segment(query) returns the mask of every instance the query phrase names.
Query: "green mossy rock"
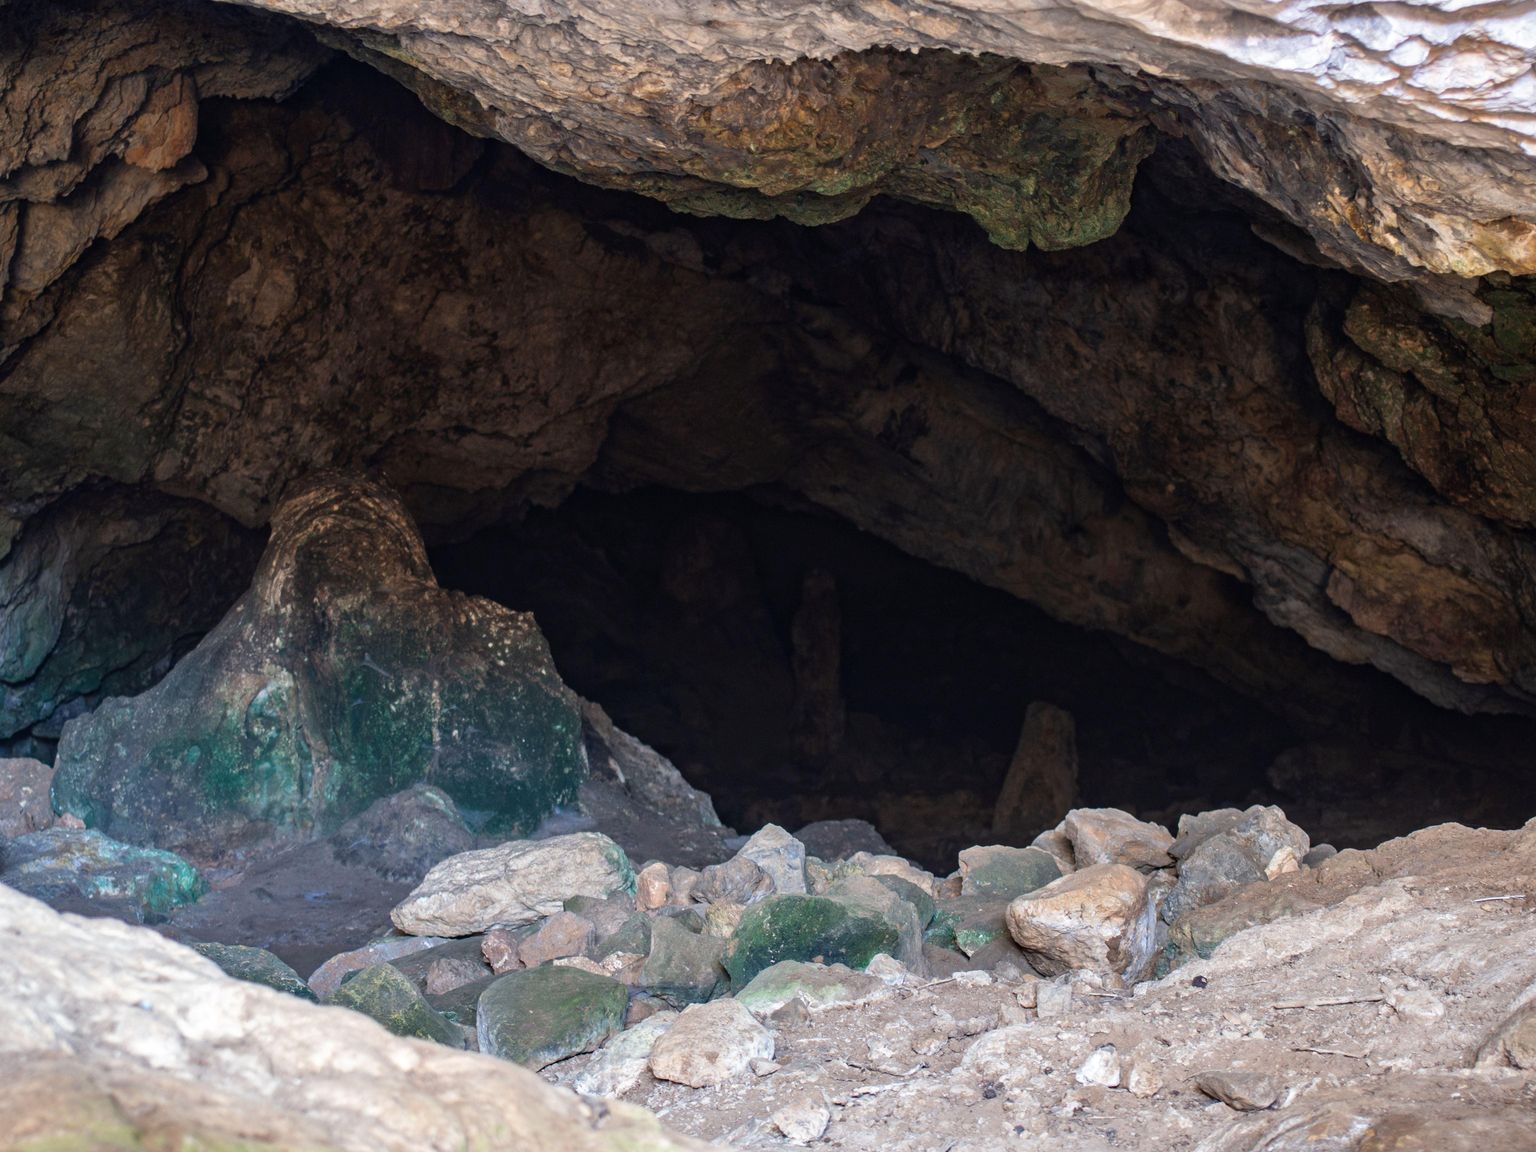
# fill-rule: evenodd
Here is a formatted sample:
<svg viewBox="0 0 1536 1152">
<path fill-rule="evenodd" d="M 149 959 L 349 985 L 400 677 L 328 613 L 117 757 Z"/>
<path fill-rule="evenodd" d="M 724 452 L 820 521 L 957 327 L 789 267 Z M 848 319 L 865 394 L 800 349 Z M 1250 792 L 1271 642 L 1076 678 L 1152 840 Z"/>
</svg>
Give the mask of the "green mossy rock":
<svg viewBox="0 0 1536 1152">
<path fill-rule="evenodd" d="M 962 896 L 983 898 L 999 898 L 1006 901 L 1039 889 L 1061 877 L 1060 865 L 1050 853 L 1035 847 L 1018 848 L 1003 846 L 987 846 L 968 849 L 962 856 L 963 871 Z"/>
<path fill-rule="evenodd" d="M 0 847 L 0 881 L 57 909 L 91 915 L 111 916 L 139 923 L 154 923 L 165 919 L 174 908 L 195 901 L 204 891 L 200 875 L 190 863 L 173 853 L 121 843 L 97 831 L 57 828 L 19 836 Z"/>
<path fill-rule="evenodd" d="M 538 968 L 512 972 L 495 979 L 480 996 L 475 1015 L 480 1051 L 538 1070 L 561 1059 L 597 1049 L 610 1036 L 622 1030 L 628 1002 L 628 991 L 620 982 L 572 967 L 546 965 Z"/>
<path fill-rule="evenodd" d="M 654 922 L 651 933 L 651 949 L 642 970 L 638 986 L 676 1007 L 708 1001 L 723 992 L 729 979 L 720 963 L 727 941 L 692 932 L 676 920 L 664 918 Z"/>
<path fill-rule="evenodd" d="M 792 961 L 782 961 L 761 971 L 733 997 L 758 1016 L 765 1016 L 793 1000 L 799 1000 L 808 1006 L 822 1007 L 850 1003 L 882 992 L 886 987 L 878 977 L 855 971 L 843 965 L 826 965 Z"/>
<path fill-rule="evenodd" d="M 53 796 L 57 808 L 125 841 L 170 846 L 211 845 L 252 822 L 275 829 L 327 832 L 374 801 L 426 780 L 463 807 L 483 814 L 485 830 L 510 833 L 531 828 L 557 807 L 572 803 L 586 772 L 578 698 L 561 682 L 533 617 L 437 587 L 419 535 L 399 500 L 379 484 L 323 473 L 284 502 L 273 517 L 271 539 L 250 589 L 215 629 L 155 687 L 132 699 L 112 699 L 64 727 Z"/>
<path fill-rule="evenodd" d="M 1008 901 L 993 897 L 962 896 L 939 901 L 937 914 L 925 935 L 925 942 L 945 948 L 954 948 L 970 956 L 998 938 L 1007 936 L 1006 913 Z"/>
<path fill-rule="evenodd" d="M 817 896 L 787 895 L 771 897 L 746 909 L 722 959 L 735 987 L 744 987 L 763 970 L 783 960 L 813 961 L 828 964 L 843 964 L 862 970 L 876 954 L 894 952 L 901 936 L 898 927 L 877 916 L 861 912 L 835 900 Z"/>
<path fill-rule="evenodd" d="M 255 947 L 214 943 L 191 943 L 190 947 L 213 962 L 232 978 L 260 985 L 310 1001 L 319 1000 L 297 972 L 272 953 Z"/>
<path fill-rule="evenodd" d="M 450 1047 L 463 1048 L 463 1036 L 458 1027 L 429 1005 L 412 980 L 387 963 L 363 970 L 344 982 L 331 999 L 332 1004 L 350 1008 L 372 1018 L 396 1035 L 435 1041 Z"/>
</svg>

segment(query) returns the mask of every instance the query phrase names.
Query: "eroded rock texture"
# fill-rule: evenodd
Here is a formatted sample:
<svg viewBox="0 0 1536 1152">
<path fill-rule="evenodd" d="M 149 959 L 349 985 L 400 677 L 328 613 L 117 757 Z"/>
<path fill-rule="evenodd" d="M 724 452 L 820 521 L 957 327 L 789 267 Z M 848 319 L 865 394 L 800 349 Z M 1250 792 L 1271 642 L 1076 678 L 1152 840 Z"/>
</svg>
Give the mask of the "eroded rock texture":
<svg viewBox="0 0 1536 1152">
<path fill-rule="evenodd" d="M 571 803 L 586 772 L 578 702 L 553 669 L 547 647 L 530 616 L 437 588 L 413 523 L 393 495 L 377 485 L 323 473 L 300 486 L 275 512 L 272 537 L 250 590 L 211 633 L 152 690 L 132 699 L 114 698 L 64 728 L 54 785 L 55 803 L 116 839 L 208 852 L 266 832 L 326 827 L 419 780 L 434 784 L 503 830 L 529 829 L 558 805 Z"/>
<path fill-rule="evenodd" d="M 1530 65 L 1536 46 L 1527 14 L 1513 3 L 1473 15 L 1452 3 L 1383 10 L 1372 4 L 1268 6 L 1262 14 L 1226 0 L 1152 9 L 1127 3 L 1006 6 L 972 3 L 922 7 L 851 3 L 830 14 L 817 4 L 728 0 L 674 7 L 620 0 L 573 0 L 541 5 L 260 0 L 260 6 L 300 17 L 332 32 L 330 40 L 400 76 L 447 118 L 511 142 L 555 168 L 697 206 L 701 190 L 713 211 L 723 202 L 699 183 L 736 189 L 723 200 L 795 216 L 872 186 L 930 203 L 948 200 L 965 211 L 977 185 L 1011 185 L 1023 203 L 1053 200 L 1063 174 L 1047 132 L 1018 136 L 1010 108 L 1035 82 L 1027 71 L 1004 79 L 961 126 L 943 103 L 983 67 L 944 61 L 931 70 L 874 49 L 947 50 L 1039 64 L 1106 65 L 1071 81 L 1100 104 L 1128 99 L 1195 139 L 1218 173 L 1266 200 L 1331 258 L 1393 280 L 1424 270 L 1459 275 L 1536 270 L 1536 133 Z M 1063 131 L 1080 156 L 1082 135 L 1114 141 L 1094 113 Z M 975 213 L 989 230 L 1023 240 L 1029 228 L 995 228 L 989 206 Z M 1122 182 L 1134 152 L 1104 168 L 1110 186 Z M 1104 197 L 1078 194 L 1077 212 L 1092 215 Z M 913 188 L 906 171 L 912 161 L 930 174 Z M 936 88 L 911 76 L 943 76 Z"/>
</svg>

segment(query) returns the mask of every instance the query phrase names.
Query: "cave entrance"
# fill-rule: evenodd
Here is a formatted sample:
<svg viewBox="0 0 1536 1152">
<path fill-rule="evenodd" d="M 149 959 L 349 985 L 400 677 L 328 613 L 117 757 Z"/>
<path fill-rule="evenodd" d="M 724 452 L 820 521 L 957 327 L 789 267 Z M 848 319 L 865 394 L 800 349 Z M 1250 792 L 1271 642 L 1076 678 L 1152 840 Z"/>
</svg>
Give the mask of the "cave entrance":
<svg viewBox="0 0 1536 1152">
<path fill-rule="evenodd" d="M 841 520 L 772 490 L 702 495 L 651 487 L 614 494 L 582 488 L 559 506 L 432 550 L 433 564 L 443 584 L 534 612 L 568 683 L 678 765 L 692 784 L 709 792 L 726 823 L 749 831 L 771 821 L 795 830 L 814 821 L 856 819 L 870 822 L 897 851 L 943 873 L 961 848 L 1013 836 L 1004 785 L 1016 760 L 1039 754 L 1024 723 L 1031 703 L 1054 705 L 1075 721 L 1076 804 L 1121 807 L 1172 826 L 1180 813 L 1274 801 L 1311 817 L 1319 838 L 1350 847 L 1415 827 L 1430 808 L 1454 818 L 1471 800 L 1462 781 L 1435 781 L 1387 750 L 1316 744 L 1283 717 L 1192 669 L 1113 636 L 1060 623 L 1024 601 L 917 559 Z M 1400 786 L 1400 804 L 1376 794 Z"/>
</svg>

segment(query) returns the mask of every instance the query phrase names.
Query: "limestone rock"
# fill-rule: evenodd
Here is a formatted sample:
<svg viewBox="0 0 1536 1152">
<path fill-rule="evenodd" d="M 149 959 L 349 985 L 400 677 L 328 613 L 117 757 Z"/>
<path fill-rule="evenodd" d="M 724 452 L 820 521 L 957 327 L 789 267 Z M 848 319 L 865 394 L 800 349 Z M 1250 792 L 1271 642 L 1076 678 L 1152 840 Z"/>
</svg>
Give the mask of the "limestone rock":
<svg viewBox="0 0 1536 1152">
<path fill-rule="evenodd" d="M 0 882 L 61 910 L 116 917 L 140 924 L 164 920 L 176 907 L 196 900 L 205 887 L 196 869 L 173 853 L 122 844 L 94 830 L 59 828 L 25 834 L 0 847 Z"/>
<path fill-rule="evenodd" d="M 771 897 L 747 909 L 721 960 L 736 987 L 746 986 L 760 971 L 782 960 L 813 961 L 830 964 L 843 963 L 861 970 L 877 953 L 894 951 L 901 936 L 899 928 L 877 915 L 865 914 L 834 900 L 815 896 L 786 895 Z"/>
<path fill-rule="evenodd" d="M 1038 848 L 1014 848 L 1002 846 L 978 846 L 965 849 L 959 853 L 962 895 L 1010 900 L 1059 879 L 1062 873 L 1054 858 L 1047 852 Z"/>
<path fill-rule="evenodd" d="M 1515 1010 L 1495 1029 L 1493 1034 L 1477 1052 L 1476 1066 L 1487 1067 L 1509 1066 L 1526 1071 L 1536 1069 L 1536 999 L 1532 999 L 1522 1007 Z"/>
<path fill-rule="evenodd" d="M 677 1007 L 710 1000 L 722 991 L 729 981 L 721 962 L 727 943 L 723 939 L 689 931 L 675 920 L 663 918 L 655 921 L 652 928 L 649 954 L 645 959 L 638 978 L 639 987 Z"/>
<path fill-rule="evenodd" d="M 411 980 L 388 963 L 367 968 L 347 979 L 330 998 L 330 1003 L 353 1009 L 374 1019 L 395 1035 L 433 1041 L 455 1048 L 463 1047 L 463 1038 L 457 1027 L 432 1008 Z"/>
<path fill-rule="evenodd" d="M 643 911 L 652 911 L 666 905 L 671 897 L 670 873 L 667 864 L 660 862 L 651 862 L 638 871 L 636 881 L 636 895 L 639 908 Z"/>
<path fill-rule="evenodd" d="M 755 833 L 737 853 L 737 857 L 753 862 L 770 878 L 774 894 L 803 894 L 807 891 L 805 873 L 806 847 L 780 826 L 769 824 Z"/>
<path fill-rule="evenodd" d="M 596 931 L 592 922 L 573 913 L 560 911 L 545 919 L 534 933 L 521 941 L 518 954 L 522 968 L 532 968 L 556 959 L 586 955 L 596 945 Z"/>
<path fill-rule="evenodd" d="M 797 1144 L 807 1144 L 820 1139 L 825 1133 L 833 1115 L 823 1092 L 817 1091 L 799 1094 L 777 1107 L 770 1116 L 772 1123 L 786 1139 Z"/>
<path fill-rule="evenodd" d="M 574 968 L 550 965 L 539 968 L 512 972 L 494 979 L 481 994 L 475 1014 L 480 1052 L 538 1069 L 573 1055 L 595 1050 L 610 1036 L 622 1030 L 628 996 L 622 983 Z"/>
<path fill-rule="evenodd" d="M 1195 1087 L 1209 1097 L 1219 1100 L 1235 1110 L 1244 1112 L 1259 1111 L 1273 1106 L 1280 1095 L 1280 1088 L 1272 1078 L 1262 1073 L 1227 1070 L 1217 1070 L 1199 1073 L 1194 1080 Z"/>
<path fill-rule="evenodd" d="M 876 977 L 840 964 L 829 965 L 787 960 L 770 966 L 759 973 L 744 987 L 735 992 L 734 999 L 760 1017 L 767 1017 L 793 1001 L 798 1001 L 810 1009 L 853 1003 L 882 993 L 882 982 Z"/>
<path fill-rule="evenodd" d="M 189 946 L 199 954 L 213 961 L 220 969 L 233 978 L 260 985 L 310 1001 L 317 1001 L 317 996 L 292 968 L 270 952 L 255 947 L 212 943 L 193 943 Z"/>
<path fill-rule="evenodd" d="M 398 937 L 379 940 L 330 958 L 310 975 L 307 984 L 323 1000 L 328 1000 L 339 988 L 344 978 L 351 973 L 440 946 L 448 941 L 435 937 Z"/>
<path fill-rule="evenodd" d="M 0 758 L 0 841 L 51 828 L 54 822 L 50 793 L 53 769 L 39 761 L 28 758 Z"/>
<path fill-rule="evenodd" d="M 401 792 L 376 801 L 364 811 L 346 822 L 331 839 L 338 860 L 368 867 L 389 879 L 414 883 L 443 858 L 475 848 L 475 838 L 451 798 L 440 789 L 420 782 Z"/>
<path fill-rule="evenodd" d="M 1171 925 L 1192 911 L 1215 902 L 1244 885 L 1273 878 L 1287 871 L 1297 871 L 1300 859 L 1310 851 L 1310 839 L 1302 829 L 1287 820 L 1279 808 L 1254 806 L 1234 818 L 1232 812 L 1217 813 L 1180 836 L 1178 881 L 1164 901 L 1162 915 Z"/>
<path fill-rule="evenodd" d="M 1075 721 L 1070 713 L 1045 701 L 1030 703 L 1013 757 L 995 805 L 992 828 L 995 835 L 1007 842 L 1020 843 L 1062 820 L 1077 798 L 1078 770 Z"/>
<path fill-rule="evenodd" d="M 694 1142 L 668 1135 L 649 1114 L 612 1102 L 603 1119 L 573 1096 L 519 1069 L 436 1045 L 400 1040 L 360 1014 L 324 1008 L 225 976 L 210 962 L 156 934 L 113 922 L 61 916 L 34 901 L 0 886 L 0 932 L 9 944 L 0 951 L 0 1069 L 8 1136 L 47 1146 L 99 1146 L 101 1120 L 110 1124 L 114 1143 L 145 1146 L 242 1147 L 258 1138 L 268 1147 L 360 1152 L 411 1152 L 450 1146 L 527 1148 L 532 1152 L 617 1152 L 619 1148 L 703 1149 Z"/>
<path fill-rule="evenodd" d="M 657 1078 L 699 1088 L 723 1084 L 746 1074 L 753 1060 L 772 1060 L 775 1048 L 772 1034 L 756 1020 L 746 1008 L 731 998 L 687 1007 L 653 1046 L 650 1058 L 650 1070 Z"/>
<path fill-rule="evenodd" d="M 847 859 L 857 853 L 863 852 L 878 856 L 894 854 L 894 849 L 888 844 L 875 826 L 866 821 L 857 819 L 815 821 L 794 832 L 794 838 L 803 844 L 808 854 L 824 861 L 833 862 Z"/>
<path fill-rule="evenodd" d="M 131 842 L 209 843 L 249 820 L 289 829 L 331 824 L 425 777 L 468 807 L 491 811 L 502 828 L 527 828 L 574 795 L 586 771 L 577 698 L 561 683 L 533 620 L 486 601 L 448 594 L 436 586 L 419 535 L 397 497 L 379 484 L 322 473 L 298 488 L 274 514 L 270 540 L 250 591 L 166 678 L 139 698 L 110 700 L 64 729 L 54 788 L 58 808 Z"/>
<path fill-rule="evenodd" d="M 416 889 L 390 915 L 397 928 L 405 933 L 450 936 L 471 935 L 493 927 L 527 924 L 562 911 L 565 899 L 576 894 L 602 898 L 616 892 L 633 893 L 634 873 L 622 850 L 602 834 L 586 832 L 539 841 L 516 841 L 451 857 L 435 866 Z"/>
<path fill-rule="evenodd" d="M 1142 977 L 1153 959 L 1155 910 L 1147 899 L 1147 879 L 1133 868 L 1118 864 L 1100 864 L 1076 872 L 1032 893 L 1020 896 L 1007 906 L 1007 923 L 1011 935 L 1027 955 L 1031 964 L 1044 975 L 1052 976 L 1079 969 L 1120 976 L 1130 983 Z"/>
<path fill-rule="evenodd" d="M 648 1069 L 650 1056 L 656 1042 L 678 1017 L 678 1012 L 660 1011 L 609 1039 L 571 1083 L 572 1089 L 584 1095 L 611 1099 L 621 1097 L 636 1086 Z"/>
<path fill-rule="evenodd" d="M 1075 809 L 1067 814 L 1062 827 L 1073 847 L 1075 867 L 1079 868 L 1108 863 L 1124 864 L 1145 871 L 1166 867 L 1174 863 L 1169 851 L 1174 839 L 1163 826 L 1138 820 L 1119 809 Z"/>
</svg>

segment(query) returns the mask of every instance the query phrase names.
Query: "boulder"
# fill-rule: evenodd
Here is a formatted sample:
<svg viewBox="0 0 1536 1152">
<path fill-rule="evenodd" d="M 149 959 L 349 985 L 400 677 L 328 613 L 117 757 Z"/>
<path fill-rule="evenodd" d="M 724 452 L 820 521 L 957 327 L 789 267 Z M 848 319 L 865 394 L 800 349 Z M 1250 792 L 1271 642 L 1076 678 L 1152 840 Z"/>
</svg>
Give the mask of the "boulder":
<svg viewBox="0 0 1536 1152">
<path fill-rule="evenodd" d="M 1230 809 L 1208 814 L 1188 823 L 1181 819 L 1179 839 L 1170 847 L 1179 854 L 1178 881 L 1163 903 L 1162 916 L 1171 926 L 1196 909 L 1209 905 L 1244 886 L 1295 870 L 1310 851 L 1310 840 L 1306 832 L 1286 819 L 1280 808 L 1255 806 L 1239 814 Z"/>
<path fill-rule="evenodd" d="M 678 1017 L 678 1012 L 662 1010 L 609 1039 L 571 1083 L 572 1088 L 583 1095 L 610 1099 L 620 1097 L 635 1087 L 648 1069 L 650 1056 L 658 1039 Z"/>
<path fill-rule="evenodd" d="M 737 858 L 752 861 L 768 876 L 775 894 L 803 894 L 807 891 L 806 878 L 806 847 L 781 827 L 770 823 L 755 833 L 737 853 Z"/>
<path fill-rule="evenodd" d="M 590 920 L 571 912 L 561 911 L 544 920 L 536 931 L 520 942 L 518 955 L 522 968 L 533 968 L 552 960 L 587 955 L 596 944 L 596 929 Z"/>
<path fill-rule="evenodd" d="M 962 896 L 991 897 L 1007 900 L 1037 889 L 1059 878 L 1063 872 L 1050 852 L 1034 847 L 978 846 L 965 849 L 958 854 Z"/>
<path fill-rule="evenodd" d="M 609 1152 L 643 1147 L 649 1152 L 703 1152 L 702 1144 L 669 1135 L 652 1116 L 616 1101 L 600 1112 L 519 1068 L 437 1045 L 401 1040 L 360 1014 L 324 1008 L 225 975 L 207 960 L 151 931 L 111 922 L 59 916 L 38 902 L 0 886 L 0 1073 L 0 1105 L 5 1113 L 3 1142 L 39 1148 L 240 1148 L 412 1152 L 445 1147 L 560 1152 Z"/>
<path fill-rule="evenodd" d="M 54 769 L 38 760 L 27 758 L 0 758 L 0 841 L 51 828 L 54 822 L 50 793 Z"/>
<path fill-rule="evenodd" d="M 492 927 L 525 925 L 562 911 L 564 901 L 575 894 L 602 898 L 618 892 L 633 896 L 635 876 L 627 857 L 614 841 L 599 833 L 584 832 L 538 841 L 517 841 L 453 856 L 433 867 L 415 890 L 390 913 L 398 930 L 415 935 L 463 936 L 483 932 Z"/>
<path fill-rule="evenodd" d="M 249 823 L 278 830 L 331 829 L 378 799 L 427 779 L 466 807 L 488 813 L 490 830 L 522 831 L 574 798 L 586 772 L 578 700 L 559 678 L 531 616 L 438 588 L 416 528 L 396 495 L 374 482 L 323 472 L 298 487 L 273 514 L 270 539 L 250 589 L 215 628 L 152 689 L 134 698 L 113 698 L 64 726 L 53 793 L 58 808 L 127 842 L 216 849 Z"/>
<path fill-rule="evenodd" d="M 352 1009 L 372 1018 L 395 1035 L 433 1041 L 455 1048 L 463 1047 L 463 1036 L 458 1027 L 431 1007 L 411 979 L 387 963 L 362 970 L 345 981 L 330 999 L 330 1003 Z"/>
<path fill-rule="evenodd" d="M 1169 866 L 1174 862 L 1169 852 L 1174 837 L 1159 824 L 1142 821 L 1121 810 L 1109 808 L 1073 809 L 1065 817 L 1061 829 L 1072 844 L 1075 867 L 1079 869 L 1097 864 L 1118 863 L 1148 871 Z"/>
<path fill-rule="evenodd" d="M 646 957 L 638 979 L 638 987 L 676 1006 L 708 1001 L 723 991 L 729 980 L 721 962 L 726 945 L 726 940 L 691 932 L 675 920 L 663 918 L 655 921 L 652 928 L 650 953 Z"/>
<path fill-rule="evenodd" d="M 538 968 L 512 972 L 495 979 L 479 996 L 475 1024 L 480 1051 L 536 1070 L 579 1053 L 593 1051 L 622 1028 L 628 1001 L 627 991 L 620 982 L 575 968 L 549 965 Z"/>
<path fill-rule="evenodd" d="M 255 947 L 214 943 L 191 943 L 191 948 L 216 964 L 228 975 L 235 979 L 257 984 L 310 1001 L 317 1001 L 317 997 L 298 973 L 271 952 Z"/>
<path fill-rule="evenodd" d="M 877 915 L 864 913 L 831 899 L 814 896 L 787 895 L 771 897 L 747 909 L 721 960 L 736 987 L 746 986 L 760 971 L 784 959 L 845 964 L 861 970 L 877 953 L 894 951 L 901 937 L 900 928 Z"/>
<path fill-rule="evenodd" d="M 753 1060 L 772 1060 L 775 1046 L 772 1034 L 758 1022 L 747 1008 L 731 998 L 688 1007 L 657 1041 L 650 1055 L 650 1069 L 657 1078 L 699 1088 L 723 1084 L 747 1073 Z"/>
<path fill-rule="evenodd" d="M 809 855 L 828 862 L 844 860 L 860 852 L 876 855 L 896 855 L 894 850 L 874 825 L 861 819 L 818 820 L 799 829 L 794 835 Z"/>
<path fill-rule="evenodd" d="M 825 894 L 827 898 L 842 904 L 857 914 L 874 917 L 895 927 L 898 933 L 895 947 L 883 950 L 912 971 L 922 975 L 926 970 L 922 955 L 924 922 L 916 906 L 877 878 L 869 877 L 847 877 L 833 884 Z"/>
<path fill-rule="evenodd" d="M 733 996 L 734 1000 L 762 1018 L 797 1000 L 812 1009 L 854 1003 L 881 994 L 885 987 L 879 977 L 854 970 L 842 964 L 825 965 L 798 961 L 782 961 L 763 970 Z"/>
<path fill-rule="evenodd" d="M 165 920 L 176 907 L 195 901 L 205 888 L 194 866 L 173 853 L 120 843 L 96 831 L 58 827 L 21 836 L 0 847 L 0 881 L 14 889 L 37 898 L 62 911 L 115 918 L 135 923 L 153 923 Z"/>
<path fill-rule="evenodd" d="M 312 991 L 323 1000 L 329 999 L 341 985 L 346 976 L 354 972 L 419 952 L 435 948 L 447 942 L 444 938 L 426 937 L 389 937 L 331 957 L 311 974 L 307 982 Z"/>
<path fill-rule="evenodd" d="M 418 882 L 432 866 L 446 858 L 475 848 L 475 838 L 451 798 L 438 787 L 419 783 L 399 793 L 377 800 L 361 813 L 345 822 L 331 840 L 337 860 L 371 869 L 387 879 L 410 883 Z"/>
<path fill-rule="evenodd" d="M 1123 977 L 1129 983 L 1142 977 L 1150 965 L 1154 951 L 1155 909 L 1148 898 L 1146 877 L 1134 869 L 1122 864 L 1101 864 L 1077 871 L 1035 892 L 1018 897 L 1007 906 L 1007 926 L 1012 937 L 1024 951 L 1031 965 L 1043 975 L 1052 976 L 1079 969 Z"/>
</svg>

